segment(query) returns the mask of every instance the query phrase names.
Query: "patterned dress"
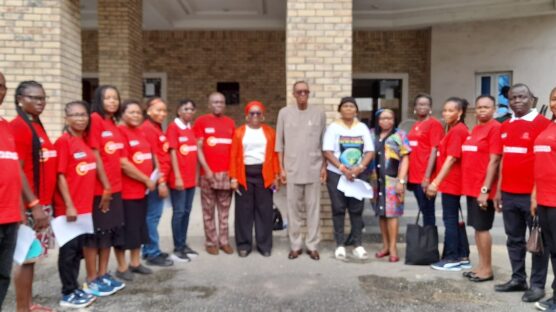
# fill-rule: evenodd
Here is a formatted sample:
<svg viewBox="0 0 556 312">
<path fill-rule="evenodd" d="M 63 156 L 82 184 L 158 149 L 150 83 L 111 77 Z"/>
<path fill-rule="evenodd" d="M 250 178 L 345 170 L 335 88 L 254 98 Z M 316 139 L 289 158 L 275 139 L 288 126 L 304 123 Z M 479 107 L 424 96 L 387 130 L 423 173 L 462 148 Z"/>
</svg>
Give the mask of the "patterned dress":
<svg viewBox="0 0 556 312">
<path fill-rule="evenodd" d="M 376 153 L 371 180 L 375 188 L 376 199 L 373 203 L 373 207 L 377 216 L 386 217 L 398 217 L 403 215 L 404 201 L 397 196 L 395 187 L 397 183 L 398 170 L 401 163 L 402 157 L 407 156 L 411 150 L 406 134 L 401 130 L 397 129 L 382 140 L 372 130 L 372 137 L 375 145 Z"/>
</svg>

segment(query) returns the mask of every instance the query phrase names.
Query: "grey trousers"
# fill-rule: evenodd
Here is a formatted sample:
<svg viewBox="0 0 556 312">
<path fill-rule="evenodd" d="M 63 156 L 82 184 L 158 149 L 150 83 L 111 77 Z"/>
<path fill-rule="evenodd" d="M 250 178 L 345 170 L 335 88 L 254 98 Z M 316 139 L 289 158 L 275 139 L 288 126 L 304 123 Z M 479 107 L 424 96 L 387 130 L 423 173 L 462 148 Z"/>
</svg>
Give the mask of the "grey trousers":
<svg viewBox="0 0 556 312">
<path fill-rule="evenodd" d="M 288 222 L 288 233 L 290 241 L 291 250 L 300 250 L 303 246 L 303 240 L 301 230 L 303 223 L 303 211 L 306 211 L 306 218 L 307 232 L 305 238 L 305 244 L 306 248 L 312 251 L 317 250 L 318 244 L 320 240 L 320 208 L 321 186 L 320 182 L 315 183 L 301 184 L 287 183 L 287 200 Z"/>
</svg>

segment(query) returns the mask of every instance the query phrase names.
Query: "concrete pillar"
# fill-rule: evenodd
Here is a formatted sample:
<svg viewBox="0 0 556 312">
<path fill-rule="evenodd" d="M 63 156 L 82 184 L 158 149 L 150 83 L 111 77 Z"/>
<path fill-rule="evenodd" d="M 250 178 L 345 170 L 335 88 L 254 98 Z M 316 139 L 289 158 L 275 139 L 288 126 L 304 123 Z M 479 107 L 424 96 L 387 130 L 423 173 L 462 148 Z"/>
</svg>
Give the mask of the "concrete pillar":
<svg viewBox="0 0 556 312">
<path fill-rule="evenodd" d="M 63 127 L 63 105 L 69 101 L 81 99 L 81 33 L 79 0 L 12 0 L 0 2 L 0 69 L 6 77 L 8 92 L 0 111 L 3 117 L 10 118 L 15 116 L 14 91 L 18 83 L 25 80 L 35 80 L 43 84 L 48 99 L 46 109 L 41 118 L 50 137 L 54 139 L 59 136 Z"/>
<path fill-rule="evenodd" d="M 329 123 L 336 117 L 336 110 L 341 97 L 351 95 L 352 81 L 352 23 L 353 19 L 352 6 L 352 0 L 287 0 L 286 59 L 286 91 L 288 104 L 295 104 L 290 92 L 294 81 L 305 80 L 310 84 L 311 96 L 309 101 L 310 105 L 319 105 L 326 111 Z M 326 190 L 323 190 L 322 209 L 322 238 L 331 239 L 333 234 L 330 202 Z"/>
<path fill-rule="evenodd" d="M 100 84 L 109 84 L 114 85 L 119 89 L 122 99 L 129 98 L 142 99 L 142 85 L 143 63 L 142 59 L 143 55 L 142 48 L 142 0 L 98 0 L 98 40 L 99 62 L 99 74 Z"/>
</svg>

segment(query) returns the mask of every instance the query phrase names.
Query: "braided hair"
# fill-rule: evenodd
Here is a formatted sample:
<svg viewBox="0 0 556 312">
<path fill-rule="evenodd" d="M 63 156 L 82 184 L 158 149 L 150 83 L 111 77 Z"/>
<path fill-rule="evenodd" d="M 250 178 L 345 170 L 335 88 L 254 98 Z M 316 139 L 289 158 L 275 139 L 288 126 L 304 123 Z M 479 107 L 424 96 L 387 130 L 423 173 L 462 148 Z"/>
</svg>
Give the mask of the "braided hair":
<svg viewBox="0 0 556 312">
<path fill-rule="evenodd" d="M 40 88 L 44 90 L 42 85 L 35 81 L 22 81 L 18 86 L 15 91 L 15 106 L 17 114 L 21 117 L 28 126 L 31 131 L 32 135 L 32 150 L 33 172 L 34 191 L 36 196 L 40 197 L 40 171 L 41 166 L 40 164 L 43 159 L 41 144 L 40 139 L 32 124 L 32 122 L 27 114 L 23 110 L 19 104 L 18 97 L 23 96 L 26 89 L 33 87 Z M 37 115 L 35 120 L 44 130 L 44 127 L 39 117 Z"/>
</svg>

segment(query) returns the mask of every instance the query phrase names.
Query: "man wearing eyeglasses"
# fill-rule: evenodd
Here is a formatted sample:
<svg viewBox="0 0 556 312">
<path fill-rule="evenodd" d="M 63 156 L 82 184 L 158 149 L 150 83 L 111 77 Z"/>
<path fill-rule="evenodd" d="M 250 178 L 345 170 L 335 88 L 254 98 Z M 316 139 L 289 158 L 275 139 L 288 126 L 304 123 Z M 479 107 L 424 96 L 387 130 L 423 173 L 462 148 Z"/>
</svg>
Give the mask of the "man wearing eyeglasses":
<svg viewBox="0 0 556 312">
<path fill-rule="evenodd" d="M 305 238 L 305 245 L 312 260 L 319 260 L 320 256 L 317 249 L 320 238 L 319 230 L 321 185 L 326 179 L 326 165 L 321 151 L 323 134 L 326 126 L 326 115 L 319 107 L 307 105 L 310 93 L 308 82 L 300 81 L 293 84 L 293 95 L 296 100 L 296 105 L 287 106 L 281 109 L 278 116 L 275 151 L 279 153 L 280 173 L 281 183 L 287 185 L 288 232 L 291 250 L 287 258 L 294 259 L 301 255 L 303 242 L 301 228 L 303 223 L 302 210 L 306 211 L 307 232 Z"/>
</svg>

